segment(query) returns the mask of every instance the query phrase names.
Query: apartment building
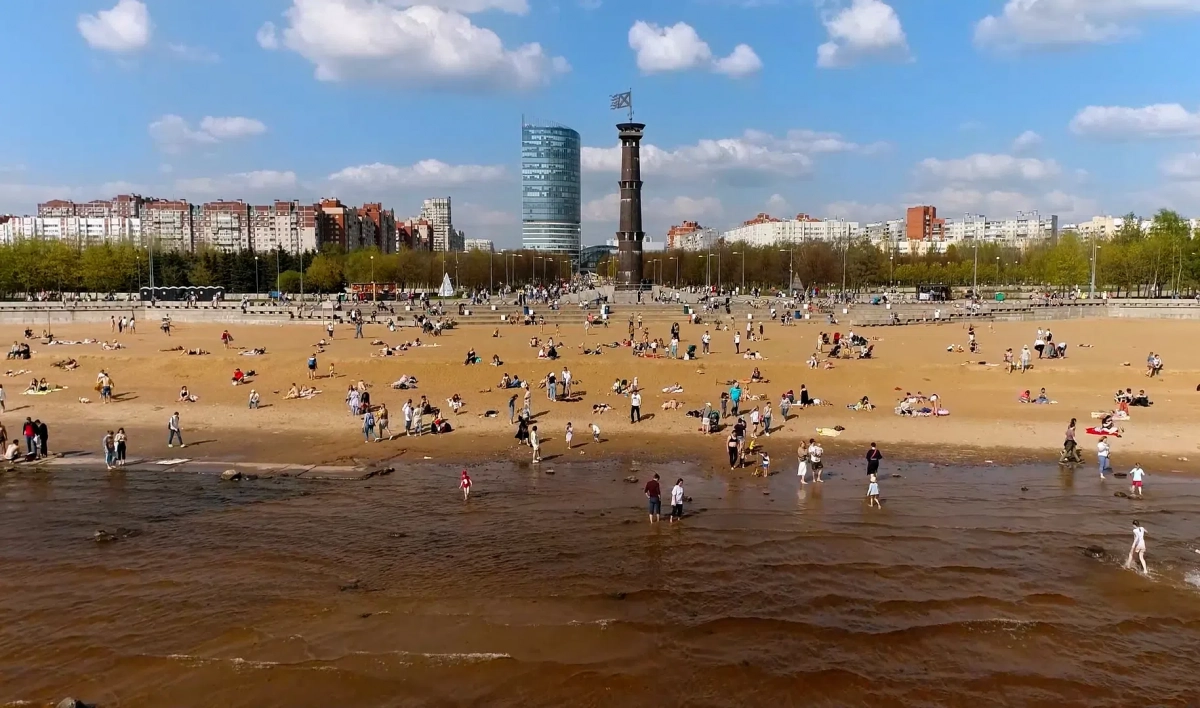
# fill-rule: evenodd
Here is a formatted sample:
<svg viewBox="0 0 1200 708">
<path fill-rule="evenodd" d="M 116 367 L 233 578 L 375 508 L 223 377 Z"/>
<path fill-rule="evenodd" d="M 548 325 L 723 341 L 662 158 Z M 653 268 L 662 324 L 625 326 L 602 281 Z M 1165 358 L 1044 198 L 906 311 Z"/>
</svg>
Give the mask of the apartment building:
<svg viewBox="0 0 1200 708">
<path fill-rule="evenodd" d="M 433 226 L 428 220 L 417 218 L 411 218 L 397 224 L 397 241 L 396 246 L 397 250 L 405 248 L 428 251 L 432 250 L 433 236 Z"/>
<path fill-rule="evenodd" d="M 806 241 L 821 241 L 832 242 L 853 239 L 863 235 L 860 223 L 840 219 L 819 219 L 803 213 L 799 214 L 793 219 L 779 219 L 760 213 L 755 218 L 743 223 L 743 225 L 727 231 L 720 237 L 727 243 L 746 243 L 753 246 L 764 246 L 778 244 L 798 243 Z"/>
<path fill-rule="evenodd" d="M 666 247 L 671 250 L 702 251 L 707 251 L 717 246 L 720 240 L 720 236 L 716 229 L 703 227 L 696 221 L 685 221 L 681 224 L 671 226 L 668 230 L 666 241 Z"/>
<path fill-rule="evenodd" d="M 203 204 L 199 208 L 199 217 L 195 225 L 195 244 L 197 248 L 207 247 L 225 251 L 247 250 L 251 248 L 250 225 L 250 206 L 241 200 L 233 201 L 220 200 Z"/>
<path fill-rule="evenodd" d="M 319 245 L 334 244 L 348 250 L 361 242 L 362 236 L 362 227 L 361 220 L 356 209 L 345 205 L 339 200 L 335 198 L 326 198 L 321 200 L 317 206 L 317 228 Z"/>
<path fill-rule="evenodd" d="M 146 200 L 139 195 L 119 195 L 110 200 L 95 200 L 84 203 L 77 203 L 67 200 L 52 200 L 38 205 L 38 211 L 37 216 L 44 218 L 58 218 L 75 216 L 89 218 L 139 218 L 142 205 Z"/>
<path fill-rule="evenodd" d="M 425 198 L 419 217 L 432 225 L 432 250 L 442 252 L 454 250 L 453 242 L 459 234 L 453 229 L 452 214 L 451 197 Z M 461 245 L 457 250 L 461 250 Z"/>
<path fill-rule="evenodd" d="M 195 244 L 195 225 L 197 214 L 189 202 L 182 200 L 147 199 L 141 206 L 141 226 L 144 242 L 153 244 L 157 247 L 165 249 L 191 251 Z"/>
<path fill-rule="evenodd" d="M 317 206 L 309 204 L 302 204 L 297 201 L 277 201 L 269 205 L 250 207 L 250 242 L 253 249 L 258 252 L 265 252 L 278 249 L 293 254 L 317 249 Z"/>
<path fill-rule="evenodd" d="M 906 237 L 910 240 L 940 240 L 944 238 L 945 219 L 938 218 L 936 206 L 921 205 L 908 208 L 906 214 Z"/>
<path fill-rule="evenodd" d="M 463 246 L 465 251 L 475 251 L 494 252 L 494 245 L 492 240 L 486 239 L 465 239 Z"/>
<path fill-rule="evenodd" d="M 381 203 L 365 203 L 360 210 L 360 214 L 364 222 L 364 230 L 363 239 L 366 246 L 373 246 L 385 253 L 395 252 L 396 240 L 396 218 L 393 210 L 385 210 Z"/>
<path fill-rule="evenodd" d="M 944 225 L 944 238 L 949 241 L 956 242 L 964 241 L 968 242 L 975 241 L 1001 242 L 1019 246 L 1025 243 L 1057 237 L 1059 233 L 1059 224 L 1057 215 L 1044 218 L 1035 213 L 1022 214 L 1015 219 L 990 220 L 980 214 L 959 220 L 946 219 Z"/>
</svg>

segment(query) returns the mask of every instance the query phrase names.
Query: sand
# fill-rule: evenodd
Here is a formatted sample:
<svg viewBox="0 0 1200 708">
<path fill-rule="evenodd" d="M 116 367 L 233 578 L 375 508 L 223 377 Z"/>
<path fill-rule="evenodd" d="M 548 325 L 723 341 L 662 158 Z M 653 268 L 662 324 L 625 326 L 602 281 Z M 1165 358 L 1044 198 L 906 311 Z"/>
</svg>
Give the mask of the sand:
<svg viewBox="0 0 1200 708">
<path fill-rule="evenodd" d="M 771 382 L 748 387 L 772 403 L 780 430 L 764 441 L 778 466 L 794 467 L 796 444 L 822 427 L 844 426 L 842 436 L 824 440 L 830 453 L 861 455 L 870 441 L 877 441 L 886 456 L 953 461 L 1056 459 L 1069 418 L 1078 418 L 1080 443 L 1093 461 L 1095 439 L 1083 433 L 1092 411 L 1110 410 L 1116 388 L 1146 389 L 1155 405 L 1148 409 L 1134 408 L 1123 437 L 1113 441 L 1113 466 L 1119 470 L 1140 462 L 1149 472 L 1190 468 L 1200 457 L 1195 425 L 1200 409 L 1200 370 L 1188 368 L 1200 343 L 1200 322 L 1122 319 L 1051 322 L 1056 339 L 1070 344 L 1066 360 L 1041 361 L 1025 375 L 976 362 L 1000 363 L 1005 348 L 1032 345 L 1039 322 L 978 324 L 979 354 L 947 352 L 947 345 L 967 345 L 966 326 L 960 323 L 864 329 L 856 333 L 876 339 L 874 361 L 837 361 L 833 370 L 810 370 L 805 363 L 823 324 L 766 325 L 766 340 L 748 345 L 762 352 L 765 361 L 749 361 L 733 354 L 732 331 L 682 323 L 681 352 L 708 330 L 713 334 L 713 354 L 694 361 L 637 358 L 627 349 L 605 349 L 601 356 L 582 356 L 580 343 L 591 347 L 625 337 L 625 323 L 619 317 L 608 330 L 565 325 L 557 335 L 563 359 L 539 362 L 528 338 L 554 336 L 555 327 L 506 326 L 495 339 L 490 326 L 470 325 L 422 340 L 429 345 L 379 359 L 376 337 L 394 345 L 420 336 L 416 330 L 367 325 L 364 339 L 353 340 L 353 327 L 339 326 L 318 365 L 320 395 L 310 400 L 283 400 L 290 384 L 308 385 L 305 361 L 325 331 L 317 323 L 231 327 L 236 347 L 267 347 L 266 356 L 249 357 L 221 347 L 222 325 L 177 325 L 170 338 L 142 321 L 142 332 L 118 337 L 126 349 L 102 352 L 100 345 L 50 346 L 35 342 L 32 360 L 6 362 L 9 369 L 29 369 L 33 373 L 0 379 L 8 393 L 8 412 L 1 418 L 12 438 L 27 415 L 49 423 L 51 451 L 99 451 L 103 430 L 124 425 L 130 436 L 130 457 L 168 455 L 165 424 L 172 411 L 180 411 L 189 457 L 287 462 L 360 462 L 391 459 L 463 461 L 484 458 L 528 459 L 529 449 L 516 446 L 506 410 L 510 392 L 496 388 L 503 371 L 537 383 L 549 372 L 570 367 L 581 401 L 549 402 L 543 389 L 533 388 L 533 408 L 548 463 L 566 454 L 586 461 L 611 457 L 722 459 L 725 435 L 703 436 L 684 411 L 718 403 L 727 380 L 747 379 L 756 365 Z M 372 386 L 372 402 L 389 405 L 393 431 L 401 429 L 403 401 L 426 395 L 452 422 L 454 433 L 364 445 L 360 419 L 350 416 L 343 401 L 347 387 L 361 379 Z M 952 415 L 944 418 L 901 418 L 892 413 L 899 395 L 918 391 L 938 394 Z M 781 392 L 802 386 L 835 405 L 798 410 L 783 424 L 777 407 Z M 643 390 L 642 423 L 630 425 L 627 398 L 609 394 L 614 378 L 637 378 Z M 59 339 L 114 339 L 107 324 L 57 326 Z M 103 406 L 93 386 L 101 368 L 114 377 L 117 402 Z M 43 396 L 20 395 L 33 375 L 68 389 Z M 1018 404 L 1020 390 L 1046 388 L 1055 405 Z M 1144 376 L 1144 361 L 1151 350 L 1163 356 L 1166 374 L 1152 380 Z M 415 375 L 421 383 L 416 391 L 392 390 L 389 385 L 403 374 Z M 247 386 L 230 385 L 235 367 L 258 372 Z M 878 406 L 873 412 L 856 412 L 845 408 L 865 394 Z M 567 421 L 574 423 L 577 450 L 565 451 L 563 435 Z M 160 351 L 175 346 L 208 349 L 206 357 Z M 52 361 L 77 358 L 80 368 L 67 372 L 51 367 Z M 445 400 L 457 392 L 467 404 L 455 417 Z M 263 397 L 261 410 L 246 409 L 252 387 Z M 598 422 L 605 442 L 592 445 L 588 424 Z M 176 403 L 180 386 L 199 396 L 195 403 Z M 462 365 L 470 347 L 485 361 L 480 365 Z M 683 402 L 684 409 L 664 411 L 659 406 L 670 398 Z M 609 403 L 613 411 L 593 416 L 594 403 Z M 678 382 L 683 394 L 662 394 L 660 390 Z M 666 325 L 656 321 L 654 336 L 667 336 Z M 487 365 L 495 353 L 505 362 L 500 368 Z M 499 411 L 498 418 L 478 417 L 487 409 Z M 331 361 L 338 375 L 324 378 Z M 23 328 L 10 326 L 12 340 Z"/>
</svg>

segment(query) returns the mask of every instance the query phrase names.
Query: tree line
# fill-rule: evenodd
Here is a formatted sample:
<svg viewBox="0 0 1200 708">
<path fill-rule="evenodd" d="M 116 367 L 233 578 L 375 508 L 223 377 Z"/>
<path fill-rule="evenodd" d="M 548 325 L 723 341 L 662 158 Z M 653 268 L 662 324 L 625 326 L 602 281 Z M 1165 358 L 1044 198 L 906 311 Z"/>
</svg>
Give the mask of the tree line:
<svg viewBox="0 0 1200 708">
<path fill-rule="evenodd" d="M 1006 286 L 1037 286 L 1060 290 L 1089 287 L 1094 246 L 1097 289 L 1120 295 L 1155 296 L 1195 293 L 1200 285 L 1200 244 L 1179 214 L 1165 210 L 1158 213 L 1150 230 L 1144 233 L 1131 214 L 1118 234 L 1094 244 L 1070 233 L 1020 249 L 991 243 L 952 245 L 943 253 L 903 255 L 880 248 L 864 239 L 840 243 L 814 242 L 757 247 L 726 243 L 708 253 L 673 251 L 645 254 L 643 279 L 664 285 L 762 288 L 770 290 L 786 288 L 790 277 L 794 286 L 859 292 L 892 286 L 909 287 L 925 284 L 995 288 Z M 336 293 L 352 283 L 394 283 L 403 289 L 437 289 L 447 273 L 458 288 L 494 290 L 506 285 L 520 286 L 570 277 L 573 265 L 567 256 L 530 251 L 437 253 L 407 250 L 388 255 L 371 248 L 346 253 L 332 247 L 315 253 L 199 251 L 195 253 L 149 249 L 126 243 L 79 247 L 66 241 L 27 239 L 0 246 L 0 292 L 12 297 L 45 291 L 109 293 L 132 292 L 152 283 L 156 286 L 221 286 L 229 293 L 306 292 Z M 596 271 L 602 275 L 614 273 L 615 256 L 603 256 Z"/>
</svg>

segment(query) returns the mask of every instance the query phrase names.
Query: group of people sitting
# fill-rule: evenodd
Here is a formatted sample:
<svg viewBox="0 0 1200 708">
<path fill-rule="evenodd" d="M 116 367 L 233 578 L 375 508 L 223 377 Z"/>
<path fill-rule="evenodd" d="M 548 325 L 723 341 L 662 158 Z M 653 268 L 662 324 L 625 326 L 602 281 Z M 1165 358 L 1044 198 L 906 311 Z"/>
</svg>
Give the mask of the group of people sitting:
<svg viewBox="0 0 1200 708">
<path fill-rule="evenodd" d="M 14 341 L 9 353 L 7 354 L 6 359 L 12 360 L 15 359 L 20 359 L 27 360 L 31 358 L 31 350 L 29 344 L 24 342 L 19 343 Z"/>
<path fill-rule="evenodd" d="M 32 379 L 25 392 L 26 393 L 44 393 L 56 390 L 56 387 L 51 386 L 43 376 L 40 380 L 36 378 Z"/>
<path fill-rule="evenodd" d="M 236 368 L 231 378 L 233 385 L 240 385 L 246 383 L 248 383 L 250 378 L 256 375 L 256 371 L 252 370 L 244 372 L 240 368 Z"/>
<path fill-rule="evenodd" d="M 1018 400 L 1020 403 L 1043 404 L 1051 404 L 1056 402 L 1049 398 L 1045 388 L 1041 388 L 1037 397 L 1032 397 L 1029 389 L 1025 390 L 1019 395 Z"/>
<path fill-rule="evenodd" d="M 522 388 L 523 382 L 516 376 L 510 376 L 506 371 L 502 377 L 497 387 L 503 389 Z"/>
<path fill-rule="evenodd" d="M 403 375 L 391 384 L 391 388 L 402 390 L 416 389 L 418 384 L 416 376 L 407 375 Z"/>
<path fill-rule="evenodd" d="M 292 399 L 309 398 L 321 392 L 320 391 L 310 386 L 297 387 L 297 385 L 293 383 L 290 387 L 288 392 L 285 396 L 285 399 Z"/>
<path fill-rule="evenodd" d="M 1146 376 L 1152 378 L 1157 375 L 1161 375 L 1163 368 L 1163 364 L 1161 358 L 1156 354 L 1151 352 L 1147 358 L 1146 367 Z"/>
<path fill-rule="evenodd" d="M 935 393 L 926 396 L 919 391 L 915 394 L 907 393 L 898 403 L 894 413 L 903 416 L 926 417 L 948 416 L 950 412 L 941 406 L 940 397 Z"/>
<path fill-rule="evenodd" d="M 1129 387 L 1124 390 L 1118 390 L 1114 395 L 1114 400 L 1118 405 L 1118 409 L 1128 414 L 1130 406 L 1137 407 L 1149 407 L 1153 404 L 1144 390 L 1140 389 L 1136 396 Z"/>
</svg>

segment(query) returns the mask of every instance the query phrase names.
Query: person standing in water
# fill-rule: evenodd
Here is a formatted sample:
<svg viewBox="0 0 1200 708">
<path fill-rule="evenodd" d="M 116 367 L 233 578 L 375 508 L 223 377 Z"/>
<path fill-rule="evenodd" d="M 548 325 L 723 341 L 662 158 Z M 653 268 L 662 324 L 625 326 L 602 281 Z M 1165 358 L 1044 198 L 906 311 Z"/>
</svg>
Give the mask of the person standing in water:
<svg viewBox="0 0 1200 708">
<path fill-rule="evenodd" d="M 565 436 L 565 440 L 566 446 L 568 450 L 572 449 L 573 432 L 573 428 L 572 424 L 569 420 L 566 426 Z"/>
<path fill-rule="evenodd" d="M 1142 498 L 1143 478 L 1145 474 L 1139 463 L 1135 463 L 1135 465 L 1129 474 L 1131 480 L 1130 495 L 1138 498 Z"/>
<path fill-rule="evenodd" d="M 656 523 L 660 520 L 661 506 L 661 488 L 659 480 L 659 476 L 656 472 L 653 477 L 645 486 L 644 492 L 648 500 L 648 507 L 650 524 Z"/>
<path fill-rule="evenodd" d="M 1127 569 L 1133 568 L 1133 563 L 1135 554 L 1141 566 L 1141 571 L 1144 575 L 1148 575 L 1148 570 L 1144 558 L 1144 554 L 1146 549 L 1145 540 L 1145 530 L 1136 519 L 1133 522 L 1133 542 L 1124 567 Z"/>
<path fill-rule="evenodd" d="M 466 469 L 462 470 L 459 487 L 462 492 L 464 501 L 468 500 L 470 494 L 472 483 L 472 481 Z"/>
<path fill-rule="evenodd" d="M 1107 436 L 1101 436 L 1100 440 L 1097 445 L 1097 451 L 1099 471 L 1101 479 L 1105 479 L 1105 471 L 1111 471 L 1110 460 L 1109 461 L 1110 448 L 1107 442 Z"/>
<path fill-rule="evenodd" d="M 823 448 L 814 440 L 810 440 L 810 445 L 808 449 L 808 456 L 814 475 L 814 482 L 822 482 L 823 466 L 822 458 L 823 454 Z"/>
<path fill-rule="evenodd" d="M 541 461 L 540 452 L 540 438 L 537 426 L 533 425 L 530 430 L 530 437 L 529 439 L 533 454 L 532 463 L 538 463 Z"/>
<path fill-rule="evenodd" d="M 806 480 L 808 469 L 808 446 L 802 442 L 797 451 L 799 460 L 798 471 L 799 478 L 802 485 L 808 484 Z M 809 444 L 814 443 L 811 438 Z"/>
<path fill-rule="evenodd" d="M 672 490 L 671 495 L 671 503 L 672 507 L 671 512 L 670 523 L 674 524 L 677 520 L 681 520 L 683 515 L 683 508 L 685 496 L 683 484 L 683 479 L 679 478 Z"/>
<path fill-rule="evenodd" d="M 869 449 L 866 454 L 867 466 L 867 474 L 873 478 L 878 474 L 880 460 L 882 459 L 882 454 L 878 449 L 876 443 L 872 442 Z"/>
<path fill-rule="evenodd" d="M 869 483 L 867 492 L 868 508 L 874 507 L 882 509 L 879 499 L 879 486 L 877 482 L 877 478 L 875 474 L 871 474 L 869 477 Z"/>
</svg>

